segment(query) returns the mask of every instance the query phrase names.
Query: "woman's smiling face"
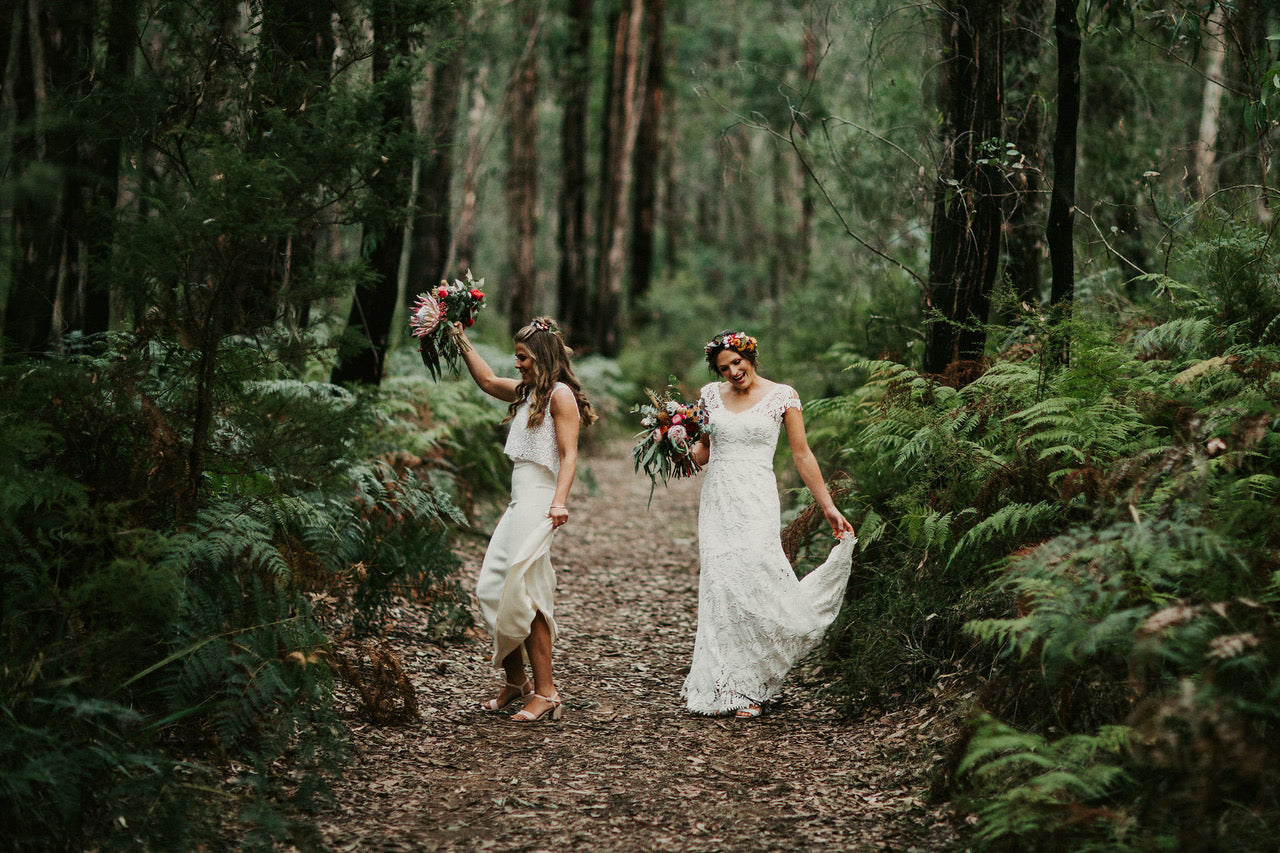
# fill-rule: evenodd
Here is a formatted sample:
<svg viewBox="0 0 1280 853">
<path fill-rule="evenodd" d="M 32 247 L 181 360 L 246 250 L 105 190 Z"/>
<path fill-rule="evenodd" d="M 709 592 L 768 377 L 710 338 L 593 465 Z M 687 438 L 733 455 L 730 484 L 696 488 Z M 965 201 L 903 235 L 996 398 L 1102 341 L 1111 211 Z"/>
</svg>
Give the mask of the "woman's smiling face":
<svg viewBox="0 0 1280 853">
<path fill-rule="evenodd" d="M 730 383 L 735 390 L 745 393 L 750 387 L 755 377 L 755 367 L 749 360 L 739 353 L 727 348 L 716 355 L 716 367 L 719 374 Z"/>
<path fill-rule="evenodd" d="M 516 343 L 514 347 L 515 359 L 515 367 L 522 377 L 522 381 L 529 382 L 532 378 L 534 363 L 534 359 L 528 347 L 523 343 Z"/>
</svg>

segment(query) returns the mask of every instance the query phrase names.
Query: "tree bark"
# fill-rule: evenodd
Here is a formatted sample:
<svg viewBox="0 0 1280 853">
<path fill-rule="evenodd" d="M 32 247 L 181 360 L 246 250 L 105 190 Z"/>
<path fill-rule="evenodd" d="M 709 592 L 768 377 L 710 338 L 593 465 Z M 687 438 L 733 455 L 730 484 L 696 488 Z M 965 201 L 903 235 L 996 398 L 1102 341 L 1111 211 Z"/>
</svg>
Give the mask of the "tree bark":
<svg viewBox="0 0 1280 853">
<path fill-rule="evenodd" d="M 1216 188 L 1216 176 L 1215 162 L 1222 100 L 1225 92 L 1223 71 L 1226 53 L 1223 24 L 1225 13 L 1221 6 L 1215 5 L 1208 17 L 1202 32 L 1203 75 L 1204 79 L 1198 134 L 1194 149 L 1194 157 L 1189 182 L 1190 193 L 1195 200 L 1202 200 L 1213 194 Z"/>
<path fill-rule="evenodd" d="M 596 351 L 611 357 L 618 353 L 627 227 L 627 200 L 630 194 L 633 176 L 633 158 L 638 130 L 640 105 L 643 99 L 644 64 L 640 48 L 644 9 L 644 0 L 629 0 L 620 11 L 614 30 L 609 94 L 607 102 L 602 177 L 600 231 L 601 236 L 594 341 Z"/>
<path fill-rule="evenodd" d="M 1077 148 L 1077 132 L 1080 109 L 1080 58 L 1082 38 L 1077 18 L 1078 0 L 1055 0 L 1055 37 L 1058 48 L 1058 112 L 1053 144 L 1054 175 L 1046 237 L 1049 246 L 1052 275 L 1051 305 L 1067 305 L 1074 297 L 1074 265 L 1072 231 L 1075 207 L 1075 167 Z"/>
<path fill-rule="evenodd" d="M 587 152 L 587 126 L 590 90 L 590 53 L 592 14 L 592 0 L 568 0 L 568 38 L 563 75 L 563 110 L 561 128 L 561 154 L 562 166 L 557 237 L 559 260 L 557 274 L 559 318 L 572 343 L 591 341 L 593 331 L 588 310 L 589 286 L 588 238 L 586 219 L 587 201 L 586 164 Z"/>
<path fill-rule="evenodd" d="M 665 0 L 649 0 L 645 9 L 646 20 L 644 53 L 647 57 L 647 73 L 644 88 L 644 99 L 639 122 L 634 169 L 635 177 L 632 217 L 632 236 L 630 258 L 631 304 L 638 304 L 648 292 L 653 274 L 657 187 L 660 168 L 662 145 L 662 120 L 665 110 L 666 85 L 665 74 Z"/>
<path fill-rule="evenodd" d="M 512 237 L 508 244 L 508 265 L 511 277 L 511 294 L 508 315 L 512 335 L 532 319 L 537 287 L 536 248 L 538 154 L 537 150 L 538 120 L 537 104 L 540 70 L 538 47 L 539 4 L 519 3 L 519 31 L 530 36 L 513 72 L 508 98 L 508 166 L 506 184 L 508 214 Z"/>
<path fill-rule="evenodd" d="M 451 237 L 451 192 L 454 148 L 456 143 L 463 64 L 460 42 L 435 62 L 429 101 L 418 130 L 429 142 L 429 150 L 420 162 L 408 274 L 409 286 L 405 289 L 406 308 L 411 305 L 417 293 L 429 289 L 440 279 L 448 276 L 448 255 Z M 466 28 L 466 17 L 460 14 L 455 17 L 455 27 L 460 39 Z"/>
<path fill-rule="evenodd" d="M 1005 275 L 1016 303 L 1035 307 L 1041 303 L 1044 278 L 1042 267 L 1044 251 L 1042 185 L 1046 104 L 1042 95 L 1043 49 L 1048 17 L 1041 0 L 1016 0 L 1010 15 L 1010 27 L 1006 34 L 1004 65 L 1015 78 L 1006 81 L 1006 112 L 1009 137 L 1025 160 L 1025 168 L 1016 171 L 1010 203 L 1007 208 Z M 1017 306 L 1012 306 L 1012 313 L 1017 314 Z"/>
<path fill-rule="evenodd" d="M 941 138 L 943 157 L 936 189 L 931 234 L 931 252 L 926 304 L 932 315 L 926 321 L 924 371 L 943 375 L 951 366 L 980 359 L 985 349 L 987 312 L 999 259 L 1002 218 L 998 170 L 993 166 L 979 164 L 985 142 L 1000 138 L 1002 115 L 1001 50 L 1003 3 L 999 0 L 949 0 L 942 16 L 944 50 L 941 85 L 944 120 Z"/>
</svg>

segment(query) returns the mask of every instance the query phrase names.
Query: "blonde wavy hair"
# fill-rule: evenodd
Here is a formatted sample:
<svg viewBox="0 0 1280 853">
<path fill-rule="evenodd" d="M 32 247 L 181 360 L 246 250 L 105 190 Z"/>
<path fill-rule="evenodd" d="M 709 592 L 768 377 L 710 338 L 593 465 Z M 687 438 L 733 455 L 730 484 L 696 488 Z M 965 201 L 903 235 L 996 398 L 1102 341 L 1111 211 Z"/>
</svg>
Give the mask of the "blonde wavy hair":
<svg viewBox="0 0 1280 853">
<path fill-rule="evenodd" d="M 527 424 L 532 429 L 542 424 L 556 383 L 561 381 L 571 389 L 576 399 L 580 423 L 584 428 L 597 421 L 597 415 L 582 390 L 581 385 L 573 371 L 571 362 L 572 350 L 567 346 L 555 321 L 548 317 L 537 317 L 514 334 L 513 342 L 523 344 L 530 352 L 532 363 L 529 380 L 523 381 L 517 386 L 517 397 L 511 404 L 505 422 L 512 420 L 523 401 L 530 400 L 530 407 Z"/>
</svg>

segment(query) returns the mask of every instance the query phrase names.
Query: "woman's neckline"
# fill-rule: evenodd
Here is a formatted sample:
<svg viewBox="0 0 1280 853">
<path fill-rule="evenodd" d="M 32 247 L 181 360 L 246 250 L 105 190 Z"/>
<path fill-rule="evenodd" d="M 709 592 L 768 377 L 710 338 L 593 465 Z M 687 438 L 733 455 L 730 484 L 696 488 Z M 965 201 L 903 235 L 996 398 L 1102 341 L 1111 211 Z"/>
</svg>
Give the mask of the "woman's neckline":
<svg viewBox="0 0 1280 853">
<path fill-rule="evenodd" d="M 727 401 L 730 398 L 726 396 L 722 387 L 726 383 L 720 382 L 716 382 L 716 388 L 722 407 L 728 412 L 735 414 L 741 414 L 749 412 L 754 409 L 766 400 L 777 388 L 781 387 L 781 383 L 770 381 L 772 380 L 762 380 L 770 383 L 757 400 L 744 408 L 737 410 L 730 408 Z"/>
</svg>

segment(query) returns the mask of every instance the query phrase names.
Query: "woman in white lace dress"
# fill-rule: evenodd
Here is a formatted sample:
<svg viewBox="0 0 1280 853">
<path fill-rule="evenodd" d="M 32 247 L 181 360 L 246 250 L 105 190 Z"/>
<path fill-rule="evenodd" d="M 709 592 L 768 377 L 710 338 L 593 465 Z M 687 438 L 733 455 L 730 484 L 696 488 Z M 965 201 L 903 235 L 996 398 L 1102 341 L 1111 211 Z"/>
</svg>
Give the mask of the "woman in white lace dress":
<svg viewBox="0 0 1280 853">
<path fill-rule="evenodd" d="M 597 418 L 571 368 L 570 352 L 553 320 L 539 316 L 514 335 L 515 364 L 520 380 L 498 376 L 468 342 L 460 323 L 452 327 L 471 376 L 483 391 L 510 404 L 510 428 L 504 452 L 514 461 L 511 502 L 494 530 L 478 577 L 477 595 L 483 618 L 494 640 L 492 665 L 503 669 L 507 681 L 494 698 L 481 702 L 482 711 L 502 712 L 523 698 L 525 706 L 510 716 L 514 722 L 560 719 L 563 707 L 554 682 L 551 651 L 557 633 L 554 615 L 555 572 L 549 556 L 553 533 L 569 519 L 568 498 L 576 471 L 578 429 L 589 425 Z M 532 682 L 526 677 L 526 661 L 533 672 Z"/>
<path fill-rule="evenodd" d="M 850 571 L 854 543 L 853 528 L 834 504 L 806 438 L 799 397 L 790 386 L 768 380 L 757 372 L 757 340 L 741 332 L 725 331 L 716 336 L 705 348 L 708 365 L 721 380 L 704 386 L 700 397 L 710 416 L 711 435 L 694 448 L 694 459 L 706 467 L 699 508 L 700 574 L 696 638 L 690 671 L 681 691 L 691 712 L 752 718 L 760 715 L 763 703 L 778 693 L 790 668 L 817 644 L 839 610 Z M 786 430 L 794 464 L 839 540 L 825 563 L 798 581 L 783 551 L 780 534 L 780 504 L 773 467 L 774 451 L 782 424 Z"/>
</svg>

